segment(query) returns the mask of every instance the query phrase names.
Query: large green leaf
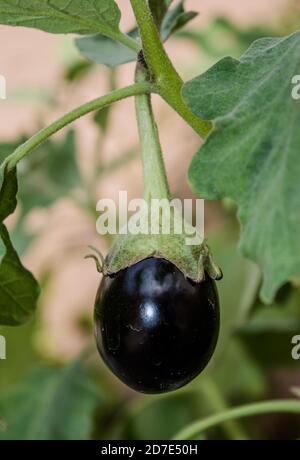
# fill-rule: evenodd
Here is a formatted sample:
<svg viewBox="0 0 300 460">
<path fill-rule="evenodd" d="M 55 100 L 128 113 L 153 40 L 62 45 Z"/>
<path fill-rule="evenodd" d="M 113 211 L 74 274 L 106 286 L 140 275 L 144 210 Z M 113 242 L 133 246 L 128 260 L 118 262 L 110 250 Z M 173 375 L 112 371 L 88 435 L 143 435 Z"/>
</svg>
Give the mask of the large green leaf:
<svg viewBox="0 0 300 460">
<path fill-rule="evenodd" d="M 246 256 L 256 261 L 263 270 L 264 277 L 261 296 L 264 301 L 271 302 L 278 288 L 291 278 L 300 278 L 300 216 L 299 212 L 300 202 L 300 101 L 292 98 L 292 77 L 296 74 L 300 74 L 300 31 L 286 38 L 267 38 L 256 41 L 242 57 L 240 61 L 228 58 L 223 59 L 204 74 L 186 84 L 183 91 L 184 98 L 193 111 L 201 117 L 214 120 L 214 129 L 192 162 L 189 173 L 189 177 L 192 188 L 202 197 L 213 200 L 228 196 L 237 203 L 242 227 L 241 249 Z"/>
<path fill-rule="evenodd" d="M 99 32 L 110 35 L 115 32 L 119 32 L 120 11 L 114 0 L 95 0 L 91 2 L 83 2 L 79 0 L 21 0 L 0 0 L 0 23 L 15 26 L 23 26 L 37 28 L 52 33 L 68 33 L 89 34 Z"/>
<path fill-rule="evenodd" d="M 16 196 L 18 188 L 17 184 L 16 169 L 9 172 L 5 171 L 3 175 L 1 172 L 0 209 L 0 324 L 7 325 L 17 325 L 22 324 L 28 320 L 32 315 L 35 309 L 39 291 L 38 284 L 33 276 L 22 264 L 11 242 L 6 228 L 3 222 L 8 216 L 14 212 L 17 203 Z M 6 144 L 5 148 L 0 149 L 1 161 L 11 152 Z"/>
<path fill-rule="evenodd" d="M 19 440 L 75 440 L 88 439 L 92 429 L 92 418 L 93 412 L 102 399 L 98 389 L 90 378 L 86 369 L 81 361 L 77 360 L 69 365 L 62 367 L 45 367 L 34 370 L 30 377 L 17 387 L 0 395 L 0 417 L 4 422 L 5 430 L 0 430 L 0 439 Z"/>
</svg>

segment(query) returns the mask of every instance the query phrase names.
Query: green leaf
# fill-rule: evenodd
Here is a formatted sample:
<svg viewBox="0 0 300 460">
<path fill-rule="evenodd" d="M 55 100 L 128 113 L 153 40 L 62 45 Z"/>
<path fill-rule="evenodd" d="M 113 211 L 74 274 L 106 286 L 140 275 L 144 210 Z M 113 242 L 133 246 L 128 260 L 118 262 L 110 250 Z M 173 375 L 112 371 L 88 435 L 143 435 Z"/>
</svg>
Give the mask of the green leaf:
<svg viewBox="0 0 300 460">
<path fill-rule="evenodd" d="M 120 43 L 101 34 L 94 35 L 76 39 L 75 43 L 79 51 L 88 59 L 98 64 L 103 64 L 111 68 L 116 66 L 135 61 L 137 58 L 137 53 Z M 185 12 L 184 7 L 184 0 L 180 0 L 174 8 L 168 10 L 171 1 L 159 2 L 152 2 L 152 7 L 154 8 L 156 21 L 159 26 L 162 39 L 164 42 L 174 33 L 186 25 L 192 19 L 198 14 L 192 11 Z M 128 33 L 129 38 L 137 39 L 139 35 L 136 27 Z"/>
<path fill-rule="evenodd" d="M 8 173 L 5 169 L 0 167 L 0 184 L 1 188 L 0 193 L 0 222 L 3 222 L 9 215 L 13 213 L 17 205 L 16 196 L 18 189 L 17 178 L 16 173 L 16 169 L 14 169 Z M 14 143 L 2 143 L 0 146 L 0 166 L 4 161 L 14 150 L 18 144 Z"/>
<path fill-rule="evenodd" d="M 74 139 L 74 132 L 70 131 L 62 142 L 49 141 L 39 147 L 37 152 L 23 163 L 21 172 L 22 184 L 19 194 L 22 210 L 21 218 L 18 223 L 19 231 L 19 237 L 22 218 L 34 207 L 49 206 L 55 201 L 65 195 L 77 185 L 80 179 L 80 175 L 74 157 L 75 144 Z M 5 226 L 1 223 L 0 232 L 0 324 L 9 325 L 19 325 L 29 320 L 34 312 L 39 294 L 39 286 L 32 274 L 23 266 L 12 244 Z M 0 212 L 1 222 L 15 210 L 16 204 L 17 183 L 16 170 L 4 174 L 0 195 Z M 15 144 L 1 144 L 0 149 L 0 156 L 2 160 L 15 148 Z M 26 235 L 27 243 L 31 235 Z"/>
<path fill-rule="evenodd" d="M 34 312 L 36 307 L 36 303 L 39 295 L 39 286 L 32 274 L 23 266 L 10 240 L 9 235 L 5 226 L 1 223 L 0 228 L 0 324 L 14 326 L 22 324 L 29 320 Z"/>
<path fill-rule="evenodd" d="M 26 215 L 32 208 L 49 206 L 59 199 L 69 194 L 74 188 L 80 184 L 81 178 L 76 159 L 75 133 L 71 129 L 61 141 L 55 141 L 49 140 L 36 149 L 31 156 L 25 158 L 20 172 L 21 182 L 20 188 L 18 196 L 22 207 L 22 215 Z"/>
<path fill-rule="evenodd" d="M 184 27 L 184 26 L 198 15 L 198 13 L 194 11 L 190 11 L 186 12 L 184 9 L 185 0 L 180 0 L 176 5 L 176 6 L 168 11 L 163 19 L 161 27 L 161 34 L 163 41 L 166 41 L 171 35 L 179 30 Z"/>
<path fill-rule="evenodd" d="M 67 33 L 88 34 L 100 32 L 109 36 L 113 33 L 119 33 L 120 10 L 114 0 L 95 0 L 92 2 L 86 2 L 84 6 L 81 0 L 72 0 L 68 1 L 62 0 L 22 0 L 22 2 L 15 0 L 0 0 L 0 23 L 15 26 L 22 26 L 36 28 L 52 33 Z"/>
<path fill-rule="evenodd" d="M 16 172 L 15 168 L 6 174 L 5 172 L 2 182 L 0 193 L 0 222 L 3 222 L 9 215 L 13 213 L 16 207 L 17 203 L 16 196 L 18 189 L 17 177 Z"/>
<path fill-rule="evenodd" d="M 115 41 L 100 34 L 96 34 L 96 35 L 79 38 L 74 41 L 79 50 L 85 57 L 98 64 L 103 64 L 111 68 L 123 64 L 130 62 L 135 61 L 138 54 L 122 44 Z M 133 38 L 137 37 L 137 29 L 135 29 L 128 34 Z"/>
<path fill-rule="evenodd" d="M 184 98 L 195 114 L 205 118 L 214 120 L 214 128 L 204 145 L 193 159 L 189 173 L 189 177 L 192 188 L 204 198 L 212 200 L 228 197 L 237 202 L 242 229 L 241 250 L 246 256 L 256 261 L 262 269 L 264 276 L 261 297 L 266 302 L 272 301 L 278 288 L 293 277 L 299 279 L 300 269 L 300 215 L 298 211 L 300 204 L 300 159 L 299 155 L 300 137 L 300 101 L 292 99 L 292 77 L 300 72 L 300 31 L 286 38 L 267 38 L 256 41 L 242 57 L 240 61 L 228 58 L 222 60 L 201 76 L 187 83 L 183 91 Z"/>
<path fill-rule="evenodd" d="M 25 381 L 16 388 L 1 394 L 0 399 L 0 413 L 6 429 L 0 432 L 0 440 L 75 440 L 88 439 L 92 429 L 92 415 L 96 407 L 102 400 L 98 389 L 90 377 L 83 363 L 78 360 L 69 365 L 62 367 L 44 367 L 36 369 Z"/>
<path fill-rule="evenodd" d="M 17 205 L 16 196 L 18 189 L 16 171 L 14 168 L 12 171 L 1 174 L 2 183 L 0 193 L 0 324 L 7 325 L 20 325 L 29 320 L 35 309 L 39 291 L 38 284 L 33 276 L 22 264 L 11 242 L 6 228 L 3 222 L 9 215 L 13 213 Z M 9 144 L 4 144 L 0 150 L 0 155 L 2 161 L 11 151 Z"/>
<path fill-rule="evenodd" d="M 173 0 L 148 0 L 148 3 L 155 22 L 159 29 L 159 27 L 160 27 L 164 17 L 167 12 L 169 7 Z"/>
</svg>

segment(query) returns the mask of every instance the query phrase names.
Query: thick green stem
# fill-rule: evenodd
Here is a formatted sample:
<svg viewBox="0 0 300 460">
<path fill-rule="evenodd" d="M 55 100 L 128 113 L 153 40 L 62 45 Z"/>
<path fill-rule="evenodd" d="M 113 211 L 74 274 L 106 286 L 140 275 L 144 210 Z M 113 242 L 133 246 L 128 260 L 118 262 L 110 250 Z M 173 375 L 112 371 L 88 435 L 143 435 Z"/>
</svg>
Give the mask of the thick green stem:
<svg viewBox="0 0 300 460">
<path fill-rule="evenodd" d="M 210 122 L 201 119 L 194 115 L 182 99 L 181 93 L 183 82 L 175 69 L 166 52 L 162 44 L 157 28 L 146 0 L 131 0 L 131 4 L 138 24 L 142 40 L 144 55 L 149 69 L 155 80 L 158 92 L 175 111 L 201 136 L 207 136 L 212 126 Z"/>
<path fill-rule="evenodd" d="M 136 96 L 136 109 L 142 159 L 143 164 L 144 186 L 144 199 L 149 203 L 152 198 L 161 199 L 169 199 L 169 190 L 165 168 L 156 124 L 154 120 L 151 102 L 151 96 L 148 94 L 144 94 Z M 143 80 L 148 77 L 144 74 L 143 66 L 138 64 L 136 76 L 137 81 Z"/>
<path fill-rule="evenodd" d="M 273 413 L 293 413 L 300 414 L 300 400 L 275 400 L 273 401 L 269 401 L 250 404 L 231 409 L 211 416 L 191 424 L 177 434 L 174 439 L 184 440 L 197 439 L 204 431 L 221 423 L 239 418 L 260 415 L 258 414 Z"/>
<path fill-rule="evenodd" d="M 80 106 L 68 113 L 34 135 L 24 143 L 17 148 L 11 155 L 7 157 L 4 163 L 8 171 L 14 168 L 21 159 L 45 141 L 51 136 L 58 131 L 84 115 L 96 110 L 102 109 L 103 108 L 110 104 L 128 97 L 151 92 L 152 88 L 151 84 L 144 82 L 140 82 L 124 88 L 118 89 L 104 96 L 95 99 Z"/>
</svg>

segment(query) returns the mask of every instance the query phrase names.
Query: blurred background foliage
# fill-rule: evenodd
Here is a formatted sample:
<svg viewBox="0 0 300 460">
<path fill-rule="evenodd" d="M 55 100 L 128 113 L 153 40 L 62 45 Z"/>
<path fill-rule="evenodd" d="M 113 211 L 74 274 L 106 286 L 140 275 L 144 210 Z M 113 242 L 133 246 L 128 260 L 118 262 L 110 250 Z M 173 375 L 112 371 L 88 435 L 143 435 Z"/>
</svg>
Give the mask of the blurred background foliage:
<svg viewBox="0 0 300 460">
<path fill-rule="evenodd" d="M 300 287 L 286 285 L 279 292 L 274 305 L 263 305 L 258 298 L 260 274 L 256 266 L 243 258 L 238 251 L 239 228 L 234 203 L 225 201 L 207 205 L 207 216 L 213 223 L 209 229 L 209 240 L 216 260 L 223 270 L 224 278 L 218 285 L 221 299 L 222 313 L 221 335 L 214 358 L 204 373 L 184 389 L 161 396 L 145 396 L 137 394 L 126 388 L 113 377 L 98 357 L 92 341 L 93 331 L 90 305 L 86 313 L 76 318 L 76 326 L 84 343 L 80 356 L 67 359 L 49 352 L 43 338 L 46 318 L 42 315 L 56 269 L 55 265 L 45 264 L 40 273 L 43 294 L 40 299 L 38 313 L 32 322 L 16 328 L 0 327 L 0 334 L 6 337 L 8 359 L 0 362 L 0 438 L 25 439 L 169 439 L 190 422 L 236 405 L 269 398 L 290 397 L 292 387 L 300 386 L 299 363 L 291 358 L 291 338 L 300 332 Z M 76 128 L 67 130 L 62 138 L 48 141 L 20 164 L 19 209 L 11 224 L 14 244 L 24 256 L 39 237 L 39 228 L 33 230 L 28 223 L 33 213 L 44 208 L 48 213 L 61 197 L 77 207 L 90 230 L 89 237 L 97 243 L 102 238 L 102 247 L 108 248 L 111 240 L 95 235 L 96 203 L 100 199 L 97 186 L 102 179 L 118 171 L 126 177 L 128 164 L 137 161 L 137 148 L 120 152 L 119 157 L 104 162 L 101 152 L 110 128 L 110 109 L 94 114 L 92 120 L 98 132 L 90 176 L 84 174 L 77 160 Z M 172 40 L 192 44 L 199 52 L 199 61 L 180 65 L 184 75 L 191 77 L 198 71 L 203 71 L 224 55 L 238 57 L 255 39 L 265 36 L 286 35 L 300 26 L 300 10 L 298 2 L 290 1 L 278 25 L 241 26 L 224 17 L 215 17 L 200 30 L 189 27 L 177 33 Z M 300 419 L 289 415 L 276 415 L 272 414 L 240 421 L 228 422 L 204 434 L 207 439 L 234 439 L 254 437 L 268 439 L 300 437 Z M 90 74 L 95 71 L 95 64 L 78 57 L 70 62 L 66 61 L 61 77 L 65 85 L 76 86 L 84 85 Z M 56 94 L 45 91 L 30 92 L 21 88 L 11 96 L 18 100 L 42 101 L 56 106 Z M 66 246 L 61 248 L 60 263 L 67 263 L 77 244 L 71 235 Z M 25 133 L 21 138 L 0 144 L 0 155 L 7 149 L 12 150 L 32 133 Z M 110 69 L 106 74 L 108 88 L 113 89 L 116 85 L 119 70 Z"/>
</svg>

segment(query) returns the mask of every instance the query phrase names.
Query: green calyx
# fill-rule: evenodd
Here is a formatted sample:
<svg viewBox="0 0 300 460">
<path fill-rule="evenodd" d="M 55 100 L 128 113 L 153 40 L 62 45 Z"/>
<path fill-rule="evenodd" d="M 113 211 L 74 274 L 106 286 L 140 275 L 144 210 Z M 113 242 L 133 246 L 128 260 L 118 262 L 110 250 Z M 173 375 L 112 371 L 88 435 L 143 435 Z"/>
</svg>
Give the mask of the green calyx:
<svg viewBox="0 0 300 460">
<path fill-rule="evenodd" d="M 141 148 L 144 180 L 144 199 L 136 214 L 132 217 L 134 221 L 134 233 L 130 227 L 130 218 L 126 229 L 122 229 L 119 236 L 103 262 L 98 264 L 98 270 L 105 275 L 112 275 L 146 258 L 152 257 L 163 258 L 174 264 L 188 278 L 196 282 L 203 280 L 206 274 L 211 278 L 216 280 L 222 277 L 221 271 L 214 263 L 206 242 L 202 240 L 194 227 L 183 218 L 182 211 L 171 198 L 160 145 L 157 127 L 154 120 L 151 103 L 151 96 L 146 94 L 136 96 L 136 110 Z M 149 75 L 142 55 L 140 55 L 136 73 L 136 83 L 149 81 Z"/>
<path fill-rule="evenodd" d="M 211 278 L 217 280 L 222 279 L 222 273 L 219 267 L 213 261 L 210 250 L 205 241 L 201 244 L 192 246 L 186 244 L 184 235 L 168 234 L 169 235 L 161 234 L 155 235 L 134 235 L 128 234 L 118 238 L 108 254 L 105 260 L 102 271 L 104 275 L 112 275 L 123 269 L 127 268 L 144 259 L 151 257 L 164 258 L 172 263 L 188 278 L 196 282 L 203 280 L 206 274 Z"/>
<path fill-rule="evenodd" d="M 181 211 L 173 205 L 172 200 L 164 199 L 159 201 L 161 212 L 158 219 L 153 219 L 153 214 L 157 216 L 157 205 L 153 204 L 152 208 L 146 206 L 138 211 L 138 216 L 135 221 L 139 230 L 146 233 L 132 234 L 127 228 L 127 233 L 119 236 L 116 240 L 105 259 L 95 248 L 93 248 L 94 254 L 88 255 L 87 258 L 93 258 L 96 262 L 97 270 L 104 275 L 112 275 L 139 262 L 144 259 L 151 257 L 164 258 L 172 263 L 188 278 L 196 282 L 203 280 L 206 274 L 212 279 L 217 280 L 222 279 L 222 273 L 220 269 L 214 262 L 209 248 L 205 240 L 201 242 L 200 236 L 196 231 L 188 222 L 183 219 Z M 181 233 L 177 233 L 179 229 L 183 229 Z M 152 227 L 155 233 L 151 232 Z M 128 225 L 130 227 L 130 219 Z"/>
</svg>

